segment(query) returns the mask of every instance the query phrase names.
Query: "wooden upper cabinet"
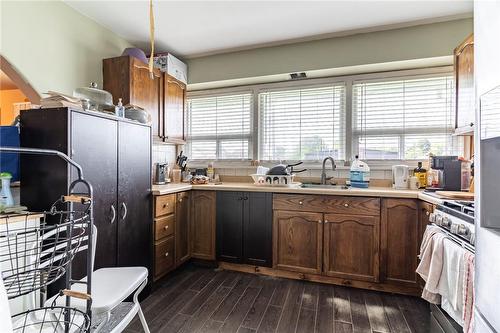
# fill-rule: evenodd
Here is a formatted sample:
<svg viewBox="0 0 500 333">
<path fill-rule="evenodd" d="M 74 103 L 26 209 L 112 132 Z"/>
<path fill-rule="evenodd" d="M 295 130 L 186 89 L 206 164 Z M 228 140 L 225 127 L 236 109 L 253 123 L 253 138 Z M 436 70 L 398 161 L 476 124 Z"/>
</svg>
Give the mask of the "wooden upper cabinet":
<svg viewBox="0 0 500 333">
<path fill-rule="evenodd" d="M 114 103 L 118 103 L 118 98 L 122 98 L 124 105 L 131 104 L 144 108 L 151 115 L 153 136 L 156 140 L 173 143 L 184 143 L 185 136 L 184 131 L 186 85 L 167 74 L 162 72 L 155 68 L 153 71 L 153 78 L 149 72 L 148 65 L 133 57 L 125 56 L 103 59 L 103 71 L 104 89 L 108 91 L 113 95 Z"/>
<path fill-rule="evenodd" d="M 124 105 L 131 104 L 144 108 L 151 116 L 152 122 L 152 133 L 153 137 L 160 138 L 164 137 L 162 121 L 163 123 L 163 105 L 162 101 L 163 91 L 163 85 L 162 74 L 158 69 L 154 69 L 152 78 L 150 75 L 148 65 L 133 57 L 125 56 L 103 59 L 103 89 L 111 93 L 113 97 L 113 102 L 116 106 L 120 97 Z"/>
<path fill-rule="evenodd" d="M 274 267 L 278 269 L 290 270 L 298 272 L 320 274 L 322 269 L 322 251 L 323 229 L 323 214 L 319 213 L 275 210 L 273 218 L 273 259 Z"/>
<path fill-rule="evenodd" d="M 419 237 L 420 231 L 417 200 L 411 199 L 391 199 L 382 199 L 381 230 L 381 278 L 384 282 L 417 286 L 417 275 L 415 272 L 417 265 L 417 256 L 419 252 Z"/>
<path fill-rule="evenodd" d="M 186 85 L 167 74 L 164 74 L 164 91 L 165 89 L 164 98 L 164 120 L 163 118 L 165 141 L 176 143 L 183 143 L 185 138 L 184 127 L 185 105 Z"/>
<path fill-rule="evenodd" d="M 377 282 L 379 279 L 379 251 L 380 221 L 379 217 L 336 214 L 325 214 L 324 225 L 324 273 L 329 276 L 348 279 L 372 281 Z"/>
<path fill-rule="evenodd" d="M 191 214 L 190 218 L 191 222 L 191 240 L 191 254 L 193 258 L 209 260 L 215 260 L 215 244 L 216 210 L 216 191 L 208 191 L 200 190 L 191 192 Z"/>
<path fill-rule="evenodd" d="M 189 259 L 191 255 L 191 250 L 189 245 L 190 241 L 189 211 L 190 205 L 190 192 L 181 192 L 176 194 L 175 222 L 175 248 L 176 266 L 180 265 Z"/>
<path fill-rule="evenodd" d="M 475 112 L 474 85 L 474 39 L 472 33 L 468 38 L 459 45 L 454 51 L 454 64 L 456 93 L 456 124 L 457 132 L 472 132 L 473 130 Z"/>
</svg>

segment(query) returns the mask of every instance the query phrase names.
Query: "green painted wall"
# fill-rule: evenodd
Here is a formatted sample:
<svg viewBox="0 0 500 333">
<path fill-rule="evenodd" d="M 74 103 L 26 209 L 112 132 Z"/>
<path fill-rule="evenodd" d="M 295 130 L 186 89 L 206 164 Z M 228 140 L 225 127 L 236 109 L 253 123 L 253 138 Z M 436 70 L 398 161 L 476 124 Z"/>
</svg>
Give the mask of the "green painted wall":
<svg viewBox="0 0 500 333">
<path fill-rule="evenodd" d="M 285 45 L 268 47 L 188 59 L 189 79 L 189 84 L 280 74 L 300 71 L 317 70 L 360 65 L 391 62 L 451 55 L 455 47 L 473 31 L 473 19 L 461 19 L 447 22 L 420 25 L 412 27 L 358 34 L 349 36 L 332 38 Z"/>
<path fill-rule="evenodd" d="M 128 42 L 94 21 L 79 13 L 60 1 L 2 1 L 0 2 L 1 28 L 0 52 L 27 80 L 40 93 L 50 90 L 71 94 L 74 88 L 88 85 L 92 81 L 96 81 L 102 88 L 102 59 L 120 55 L 124 48 L 130 46 Z"/>
</svg>

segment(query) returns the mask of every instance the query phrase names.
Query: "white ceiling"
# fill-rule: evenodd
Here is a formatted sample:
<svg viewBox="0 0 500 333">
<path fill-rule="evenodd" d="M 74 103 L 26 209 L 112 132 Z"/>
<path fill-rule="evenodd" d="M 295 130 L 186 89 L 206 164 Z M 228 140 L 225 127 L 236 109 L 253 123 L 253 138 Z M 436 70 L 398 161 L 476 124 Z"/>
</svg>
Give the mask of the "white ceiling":
<svg viewBox="0 0 500 333">
<path fill-rule="evenodd" d="M 225 52 L 240 49 L 336 35 L 350 31 L 377 30 L 397 26 L 406 26 L 472 15 L 473 0 L 442 0 L 342 1 L 226 1 L 163 1 L 155 0 L 154 4 L 156 29 L 155 36 L 157 51 L 162 52 L 168 51 L 181 57 L 188 57 Z M 78 11 L 110 29 L 133 44 L 144 49 L 149 54 L 149 14 L 148 1 L 141 0 L 131 1 L 118 1 L 66 0 L 66 3 Z"/>
</svg>

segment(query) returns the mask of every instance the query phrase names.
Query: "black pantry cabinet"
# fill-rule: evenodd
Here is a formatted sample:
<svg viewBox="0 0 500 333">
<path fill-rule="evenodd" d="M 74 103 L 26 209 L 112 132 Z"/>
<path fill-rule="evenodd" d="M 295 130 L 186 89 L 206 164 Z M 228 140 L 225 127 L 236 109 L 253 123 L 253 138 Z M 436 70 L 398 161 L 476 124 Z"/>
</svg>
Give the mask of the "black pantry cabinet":
<svg viewBox="0 0 500 333">
<path fill-rule="evenodd" d="M 151 270 L 152 256 L 151 240 L 152 230 L 151 176 L 151 127 L 145 125 L 96 112 L 85 112 L 66 108 L 22 110 L 20 122 L 21 146 L 27 147 L 59 150 L 69 156 L 82 166 L 84 178 L 88 180 L 93 187 L 94 213 L 94 223 L 97 228 L 97 244 L 94 268 L 121 266 L 144 266 Z M 75 169 L 57 157 L 37 155 L 21 155 L 21 203 L 33 211 L 47 210 L 61 195 L 66 194 L 69 185 L 76 177 Z M 84 253 L 80 253 L 73 263 L 73 278 L 82 278 L 86 273 L 85 258 Z"/>
<path fill-rule="evenodd" d="M 240 192 L 218 191 L 216 203 L 217 207 L 216 214 L 216 229 L 217 259 L 222 261 L 247 264 L 251 265 L 272 267 L 272 193 L 252 192 Z"/>
</svg>

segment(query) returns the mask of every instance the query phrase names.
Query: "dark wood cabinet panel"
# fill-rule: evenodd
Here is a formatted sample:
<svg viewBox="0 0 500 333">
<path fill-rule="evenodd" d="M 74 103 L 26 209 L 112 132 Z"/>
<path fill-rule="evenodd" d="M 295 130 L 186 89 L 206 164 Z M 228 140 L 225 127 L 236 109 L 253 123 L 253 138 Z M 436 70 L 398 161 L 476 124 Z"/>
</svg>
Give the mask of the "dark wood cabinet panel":
<svg viewBox="0 0 500 333">
<path fill-rule="evenodd" d="M 152 203 L 150 170 L 151 166 L 151 128 L 126 122 L 119 122 L 118 155 L 118 205 L 117 209 L 118 247 L 118 266 L 141 266 L 151 268 L 151 238 L 152 222 L 151 209 Z"/>
<path fill-rule="evenodd" d="M 418 209 L 417 200 L 411 199 L 383 199 L 382 204 L 381 227 L 381 274 L 384 282 L 402 284 L 417 285 L 417 276 L 415 272 L 417 265 L 417 258 L 419 247 L 419 238 L 420 230 L 418 218 Z"/>
<path fill-rule="evenodd" d="M 164 122 L 165 141 L 170 142 L 181 142 L 185 139 L 184 134 L 185 97 L 186 89 L 186 85 L 167 74 L 164 74 L 164 111 Z"/>
<path fill-rule="evenodd" d="M 475 103 L 474 90 L 474 41 L 473 34 L 466 38 L 454 51 L 454 64 L 455 78 L 456 100 L 455 109 L 456 107 L 456 126 L 458 130 L 464 132 L 468 131 L 469 132 L 473 131 Z"/>
<path fill-rule="evenodd" d="M 244 192 L 235 192 L 217 191 L 216 218 L 216 235 L 217 259 L 223 261 L 238 263 L 242 263 L 243 257 L 243 212 Z"/>
<path fill-rule="evenodd" d="M 272 267 L 272 193 L 244 192 L 228 192 L 222 191 L 217 193 L 217 259 L 223 261 L 235 263 L 243 263 L 251 265 Z"/>
<path fill-rule="evenodd" d="M 176 194 L 175 225 L 175 248 L 176 266 L 180 265 L 189 259 L 191 255 L 189 243 L 190 243 L 189 211 L 190 203 L 190 192 L 182 192 Z"/>
<path fill-rule="evenodd" d="M 192 191 L 191 198 L 191 212 L 192 242 L 191 252 L 193 258 L 209 260 L 215 260 L 216 253 L 215 252 L 216 201 L 216 195 L 215 191 L 209 191 L 199 190 L 197 191 Z"/>
<path fill-rule="evenodd" d="M 358 280 L 379 281 L 379 251 L 380 221 L 379 217 L 362 216 L 334 214 L 325 214 L 324 229 L 324 273 L 329 276 Z"/>
<path fill-rule="evenodd" d="M 279 210 L 275 210 L 273 218 L 273 264 L 275 268 L 306 273 L 313 273 L 320 274 L 322 270 L 322 252 L 323 230 L 323 214 L 319 213 L 305 212 L 292 212 Z"/>
<path fill-rule="evenodd" d="M 118 244 L 117 236 L 118 210 L 117 198 L 118 184 L 117 176 L 118 172 L 118 123 L 113 120 L 95 117 L 84 113 L 71 112 L 71 157 L 82 166 L 85 178 L 93 185 L 94 204 L 93 209 L 94 223 L 97 228 L 97 240 L 94 268 L 113 267 L 118 264 L 116 252 Z M 84 261 L 75 263 L 75 274 L 79 271 L 84 275 Z M 72 171 L 75 177 L 77 175 Z"/>
<path fill-rule="evenodd" d="M 332 196 L 314 195 L 290 194 L 278 194 L 274 196 L 273 208 L 277 210 L 284 210 L 305 211 L 325 213 L 349 214 L 356 215 L 369 215 L 378 216 L 380 213 L 380 198 L 358 197 Z"/>
<path fill-rule="evenodd" d="M 272 218 L 273 214 L 272 209 L 272 193 L 250 192 L 246 192 L 244 199 L 243 237 L 243 246 L 244 262 L 251 265 L 272 267 Z"/>
<path fill-rule="evenodd" d="M 161 240 L 163 238 L 170 236 L 174 233 L 176 221 L 176 217 L 174 213 L 169 215 L 164 216 L 156 218 L 155 217 L 154 223 L 155 225 L 154 230 L 155 228 L 155 233 L 154 237 L 155 241 Z"/>
</svg>

